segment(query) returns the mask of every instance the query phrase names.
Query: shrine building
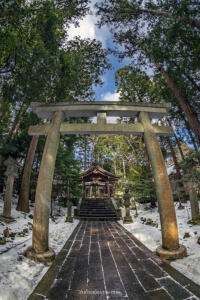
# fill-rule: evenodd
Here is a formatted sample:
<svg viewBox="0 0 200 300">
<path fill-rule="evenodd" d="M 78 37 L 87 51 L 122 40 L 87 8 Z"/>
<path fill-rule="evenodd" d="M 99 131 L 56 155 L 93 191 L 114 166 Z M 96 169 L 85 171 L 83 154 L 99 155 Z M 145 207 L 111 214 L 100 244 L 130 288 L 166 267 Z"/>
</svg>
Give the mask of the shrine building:
<svg viewBox="0 0 200 300">
<path fill-rule="evenodd" d="M 121 176 L 118 176 L 111 173 L 105 170 L 98 165 L 97 164 L 93 164 L 89 169 L 82 173 L 83 189 L 83 198 L 109 198 L 114 196 L 114 184 L 119 180 Z"/>
</svg>

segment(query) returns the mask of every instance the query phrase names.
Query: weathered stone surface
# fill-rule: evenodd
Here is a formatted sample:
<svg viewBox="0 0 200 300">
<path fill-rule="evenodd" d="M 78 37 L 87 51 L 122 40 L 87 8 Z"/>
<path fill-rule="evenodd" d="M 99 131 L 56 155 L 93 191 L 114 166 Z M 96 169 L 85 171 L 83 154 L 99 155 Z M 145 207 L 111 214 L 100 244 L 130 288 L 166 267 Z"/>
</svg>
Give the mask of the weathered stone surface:
<svg viewBox="0 0 200 300">
<path fill-rule="evenodd" d="M 7 223 L 10 223 L 15 222 L 15 219 L 11 217 L 8 217 L 0 216 L 0 221 Z"/>
<path fill-rule="evenodd" d="M 179 300 L 186 299 L 186 298 L 191 296 L 190 292 L 184 288 L 182 287 L 175 281 L 171 278 L 163 278 L 159 280 L 159 282 L 168 292 L 173 298 L 174 299 Z"/>
<path fill-rule="evenodd" d="M 123 219 L 123 223 L 125 224 L 129 224 L 133 223 L 133 220 L 131 216 L 127 216 L 127 214 Z M 126 210 L 127 212 L 127 209 Z"/>
<path fill-rule="evenodd" d="M 3 217 L 8 218 L 12 217 L 11 216 L 11 201 L 13 193 L 14 176 L 9 175 L 6 182 L 6 190 L 4 198 L 3 216 Z"/>
<path fill-rule="evenodd" d="M 42 263 L 46 265 L 51 265 L 53 262 L 55 258 L 55 254 L 54 250 L 50 248 L 44 252 L 40 253 L 36 253 L 34 249 L 33 249 L 32 246 L 28 247 L 25 253 L 28 258 L 37 262 Z"/>
<path fill-rule="evenodd" d="M 51 198 L 52 184 L 53 177 L 55 165 L 56 156 L 59 142 L 60 135 L 59 131 L 63 116 L 63 114 L 60 110 L 60 112 L 56 112 L 52 120 L 51 125 L 46 141 L 41 163 L 37 184 L 35 200 L 34 218 L 33 225 L 33 244 L 32 246 L 36 253 L 48 251 L 49 245 L 49 239 L 48 235 L 49 231 L 49 214 Z"/>
<path fill-rule="evenodd" d="M 62 122 L 60 129 L 60 133 L 63 134 L 126 134 L 141 135 L 145 132 L 141 123 L 133 124 L 78 124 L 74 124 Z M 50 124 L 46 124 L 44 125 L 40 125 L 30 126 L 28 131 L 29 135 L 47 135 L 50 127 Z M 169 136 L 173 135 L 173 130 L 172 128 L 167 126 L 163 126 L 153 125 L 156 134 L 160 136 Z"/>
<path fill-rule="evenodd" d="M 4 164 L 7 168 L 5 174 L 7 176 L 13 176 L 11 177 L 17 178 L 18 176 L 18 165 L 15 159 L 11 157 L 9 157 L 4 163 Z"/>
<path fill-rule="evenodd" d="M 32 110 L 41 118 L 51 118 L 53 114 L 57 111 L 63 111 L 66 117 L 91 117 L 95 116 L 99 113 L 106 112 L 107 116 L 120 117 L 134 117 L 137 113 L 142 111 L 149 112 L 151 117 L 158 118 L 166 114 L 171 106 L 169 103 L 162 104 L 142 103 L 141 102 L 135 103 L 128 103 L 108 101 L 97 101 L 95 102 L 69 102 L 53 103 L 43 104 L 45 103 L 32 102 L 31 105 Z"/>
<path fill-rule="evenodd" d="M 5 162 L 4 160 L 4 164 L 7 168 L 6 169 L 5 175 L 7 176 L 6 187 L 6 189 L 4 197 L 3 218 L 4 217 L 9 219 L 10 217 L 11 219 L 11 201 L 13 193 L 13 191 L 14 179 L 18 177 L 18 165 L 16 161 L 11 157 L 9 157 Z"/>
<path fill-rule="evenodd" d="M 169 250 L 165 249 L 161 246 L 159 246 L 156 250 L 156 252 L 161 258 L 166 259 L 172 260 L 184 258 L 187 254 L 187 251 L 185 247 L 186 246 L 180 245 L 178 249 L 173 250 Z"/>
<path fill-rule="evenodd" d="M 62 250 L 58 255 L 54 263 L 41 281 L 38 286 L 29 298 L 29 300 L 35 300 L 37 295 L 42 295 L 45 299 L 54 300 L 72 299 L 105 300 L 106 296 L 113 300 L 131 299 L 146 300 L 192 299 L 199 296 L 199 286 L 195 284 L 166 263 L 162 261 L 143 245 L 139 241 L 116 222 L 85 222 L 81 221 L 78 226 Z M 138 249 L 137 252 L 132 250 Z"/>
<path fill-rule="evenodd" d="M 157 199 L 158 199 L 160 217 L 162 234 L 162 244 L 163 248 L 170 250 L 177 249 L 179 248 L 179 243 L 177 223 L 172 192 L 165 164 L 161 150 L 159 144 L 148 114 L 144 112 L 140 112 L 140 119 L 143 125 L 144 129 L 144 137 L 153 172 L 156 188 Z"/>
</svg>

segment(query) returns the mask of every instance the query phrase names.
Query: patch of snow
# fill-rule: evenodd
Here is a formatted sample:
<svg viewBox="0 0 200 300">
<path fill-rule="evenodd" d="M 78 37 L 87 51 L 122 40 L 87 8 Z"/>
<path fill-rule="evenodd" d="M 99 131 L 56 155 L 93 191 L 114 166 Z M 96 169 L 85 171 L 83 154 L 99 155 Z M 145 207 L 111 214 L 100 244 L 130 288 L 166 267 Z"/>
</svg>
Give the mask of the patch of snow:
<svg viewBox="0 0 200 300">
<path fill-rule="evenodd" d="M 15 210 L 18 197 L 13 197 L 12 202 L 12 217 L 14 217 L 16 221 L 10 224 L 6 224 L 0 221 L 0 236 L 3 236 L 3 231 L 8 227 L 10 232 L 17 233 L 14 239 L 10 238 L 5 239 L 7 240 L 6 245 L 0 245 L 0 300 L 25 300 L 30 294 L 47 271 L 49 267 L 43 265 L 30 260 L 25 257 L 24 255 L 26 248 L 32 244 L 32 226 L 33 220 L 28 216 L 33 216 L 33 207 L 30 207 L 30 213 L 26 214 Z M 60 251 L 75 228 L 80 221 L 76 220 L 72 223 L 65 223 L 67 212 L 67 208 L 58 208 L 54 207 L 55 219 L 55 223 L 50 217 L 49 233 L 50 247 L 55 250 L 56 254 Z M 3 210 L 3 198 L 0 194 L 0 215 Z M 24 229 L 29 231 L 24 233 L 24 238 L 18 234 L 22 233 Z"/>
<path fill-rule="evenodd" d="M 191 218 L 191 214 L 190 203 L 188 202 L 185 204 L 183 204 L 185 208 L 181 210 L 178 209 L 178 205 L 176 202 L 175 206 L 179 233 L 179 238 L 180 244 L 183 244 L 187 249 L 187 257 L 170 262 L 173 267 L 195 282 L 200 285 L 200 246 L 197 242 L 198 237 L 200 237 L 200 225 L 192 225 L 187 223 Z M 118 222 L 123 226 L 130 232 L 147 247 L 152 251 L 155 252 L 157 247 L 162 244 L 161 237 L 161 231 L 159 214 L 157 208 L 152 209 L 150 208 L 147 209 L 147 205 L 137 204 L 138 215 L 139 216 L 135 217 L 135 210 L 132 210 L 131 213 L 133 220 L 133 224 L 125 224 L 121 221 Z M 144 223 L 140 218 L 152 219 L 153 221 L 158 227 L 154 226 L 146 225 Z M 184 235 L 186 232 L 189 233 L 190 237 L 184 239 Z M 122 215 L 124 216 L 126 211 L 122 207 Z"/>
</svg>

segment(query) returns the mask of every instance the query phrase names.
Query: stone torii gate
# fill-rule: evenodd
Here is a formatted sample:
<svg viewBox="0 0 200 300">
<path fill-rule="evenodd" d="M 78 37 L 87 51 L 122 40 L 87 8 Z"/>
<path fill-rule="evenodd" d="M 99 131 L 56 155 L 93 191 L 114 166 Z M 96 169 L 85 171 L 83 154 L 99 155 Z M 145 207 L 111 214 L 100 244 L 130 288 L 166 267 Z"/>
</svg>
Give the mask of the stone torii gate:
<svg viewBox="0 0 200 300">
<path fill-rule="evenodd" d="M 38 178 L 36 192 L 33 227 L 32 246 L 25 251 L 28 258 L 48 264 L 51 263 L 55 256 L 53 249 L 49 248 L 49 211 L 51 200 L 52 183 L 58 146 L 59 144 L 60 134 L 125 134 L 140 135 L 144 134 L 144 138 L 150 159 L 154 177 L 159 209 L 162 234 L 162 245 L 157 248 L 157 254 L 164 258 L 172 259 L 181 258 L 186 255 L 186 248 L 179 244 L 178 230 L 172 193 L 164 161 L 160 147 L 156 136 L 169 136 L 173 134 L 172 127 L 154 125 L 150 122 L 152 118 L 160 118 L 167 114 L 170 104 L 165 104 L 135 103 L 109 102 L 105 102 L 98 102 L 60 103 L 44 104 L 35 102 L 31 104 L 31 108 L 40 118 L 47 119 L 51 119 L 51 122 L 44 125 L 30 126 L 29 131 L 29 135 L 47 135 Z M 107 124 L 106 121 L 107 116 L 116 117 L 139 117 L 140 122 L 133 124 Z M 97 116 L 97 124 L 86 124 L 70 123 L 70 117 L 94 117 Z M 65 118 L 68 122 L 63 122 Z"/>
</svg>

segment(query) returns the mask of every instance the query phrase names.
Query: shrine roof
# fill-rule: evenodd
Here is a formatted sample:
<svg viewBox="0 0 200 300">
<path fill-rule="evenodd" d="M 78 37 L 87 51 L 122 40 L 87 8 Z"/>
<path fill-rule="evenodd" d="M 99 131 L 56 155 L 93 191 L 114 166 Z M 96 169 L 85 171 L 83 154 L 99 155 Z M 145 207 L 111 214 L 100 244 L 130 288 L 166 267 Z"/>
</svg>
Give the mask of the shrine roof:
<svg viewBox="0 0 200 300">
<path fill-rule="evenodd" d="M 89 177 L 93 175 L 101 175 L 103 177 L 108 177 L 108 179 L 117 181 L 118 180 L 119 180 L 121 176 L 118 176 L 109 172 L 106 170 L 105 170 L 98 165 L 94 165 L 92 166 L 82 173 L 81 175 L 83 179 L 87 177 Z"/>
</svg>

